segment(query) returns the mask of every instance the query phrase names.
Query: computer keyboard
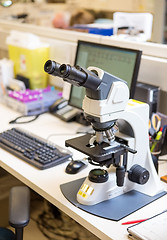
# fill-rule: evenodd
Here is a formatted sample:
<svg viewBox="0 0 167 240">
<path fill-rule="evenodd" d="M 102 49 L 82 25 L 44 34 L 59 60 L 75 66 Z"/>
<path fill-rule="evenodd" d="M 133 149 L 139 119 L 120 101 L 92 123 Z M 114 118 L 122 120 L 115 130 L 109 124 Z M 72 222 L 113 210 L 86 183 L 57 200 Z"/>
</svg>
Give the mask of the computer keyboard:
<svg viewBox="0 0 167 240">
<path fill-rule="evenodd" d="M 57 165 L 64 162 L 72 156 L 72 153 L 66 149 L 45 140 L 31 133 L 25 131 L 19 128 L 13 128 L 0 133 L 0 147 L 6 150 L 10 153 L 31 164 L 40 169 L 46 169 Z"/>
</svg>

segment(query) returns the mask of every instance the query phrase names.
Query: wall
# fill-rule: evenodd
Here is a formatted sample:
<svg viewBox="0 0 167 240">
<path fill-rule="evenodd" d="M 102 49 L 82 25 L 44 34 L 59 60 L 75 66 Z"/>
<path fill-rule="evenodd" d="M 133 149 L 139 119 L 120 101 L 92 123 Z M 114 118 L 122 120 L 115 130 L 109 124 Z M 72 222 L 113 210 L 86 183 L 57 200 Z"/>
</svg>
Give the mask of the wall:
<svg viewBox="0 0 167 240">
<path fill-rule="evenodd" d="M 92 9 L 97 10 L 101 10 L 110 11 L 108 10 L 115 11 L 130 11 L 134 12 L 143 11 L 148 11 L 152 12 L 154 8 L 154 0 L 125 0 L 127 1 L 119 0 L 93 0 L 95 1 L 86 0 L 82 1 L 78 0 L 79 1 L 75 1 L 80 7 Z"/>
</svg>

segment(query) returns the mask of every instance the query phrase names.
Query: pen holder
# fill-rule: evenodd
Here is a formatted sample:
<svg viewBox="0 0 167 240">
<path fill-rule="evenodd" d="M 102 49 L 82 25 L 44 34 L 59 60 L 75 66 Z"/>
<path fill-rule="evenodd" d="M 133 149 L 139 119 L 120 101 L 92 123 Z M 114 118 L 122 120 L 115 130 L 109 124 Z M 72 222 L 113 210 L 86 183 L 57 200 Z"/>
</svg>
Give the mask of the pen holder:
<svg viewBox="0 0 167 240">
<path fill-rule="evenodd" d="M 150 141 L 150 147 L 152 158 L 155 168 L 158 174 L 158 163 L 159 157 L 161 153 L 162 139 L 158 140 L 152 139 Z"/>
<path fill-rule="evenodd" d="M 150 149 L 152 154 L 158 157 L 161 153 L 162 141 L 162 137 L 160 140 L 152 139 L 150 141 Z"/>
</svg>

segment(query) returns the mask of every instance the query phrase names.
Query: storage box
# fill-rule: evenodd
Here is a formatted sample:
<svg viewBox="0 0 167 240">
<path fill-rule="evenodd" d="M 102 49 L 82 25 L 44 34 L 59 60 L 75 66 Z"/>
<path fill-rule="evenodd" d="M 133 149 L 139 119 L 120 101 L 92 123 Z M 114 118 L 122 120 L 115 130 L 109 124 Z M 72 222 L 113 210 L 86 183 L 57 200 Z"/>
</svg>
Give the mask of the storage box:
<svg viewBox="0 0 167 240">
<path fill-rule="evenodd" d="M 43 95 L 42 99 L 34 100 L 36 101 L 26 102 L 22 102 L 7 95 L 4 95 L 2 99 L 2 102 L 9 107 L 14 110 L 19 112 L 24 115 L 36 115 L 46 111 L 49 111 L 49 107 L 57 100 L 61 97 L 61 92 L 60 92 L 56 90 L 53 90 L 43 93 Z"/>
<path fill-rule="evenodd" d="M 39 37 L 33 34 L 15 31 L 11 31 L 11 33 L 7 38 L 7 42 L 9 53 L 9 57 L 14 63 L 14 69 L 15 77 L 17 73 L 18 74 L 30 79 L 30 88 L 32 89 L 41 88 L 45 88 L 47 85 L 47 80 L 48 76 L 44 71 L 44 66 L 45 62 L 49 59 L 49 45 L 40 41 Z"/>
</svg>

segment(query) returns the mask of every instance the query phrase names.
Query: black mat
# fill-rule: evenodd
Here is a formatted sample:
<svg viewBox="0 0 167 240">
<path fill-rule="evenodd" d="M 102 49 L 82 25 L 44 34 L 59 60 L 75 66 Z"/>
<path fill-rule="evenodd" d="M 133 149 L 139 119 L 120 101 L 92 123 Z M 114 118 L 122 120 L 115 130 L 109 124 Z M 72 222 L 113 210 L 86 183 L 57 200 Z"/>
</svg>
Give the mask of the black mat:
<svg viewBox="0 0 167 240">
<path fill-rule="evenodd" d="M 82 178 L 77 180 L 60 185 L 61 190 L 64 196 L 72 203 L 77 207 L 85 211 L 97 216 L 108 219 L 117 221 L 123 218 L 141 208 L 159 198 L 165 195 L 167 192 L 163 192 L 152 197 L 146 195 L 134 190 L 109 200 L 104 201 L 95 205 L 89 206 L 83 205 L 78 203 L 76 197 L 79 189 L 85 179 L 86 178 Z"/>
</svg>

